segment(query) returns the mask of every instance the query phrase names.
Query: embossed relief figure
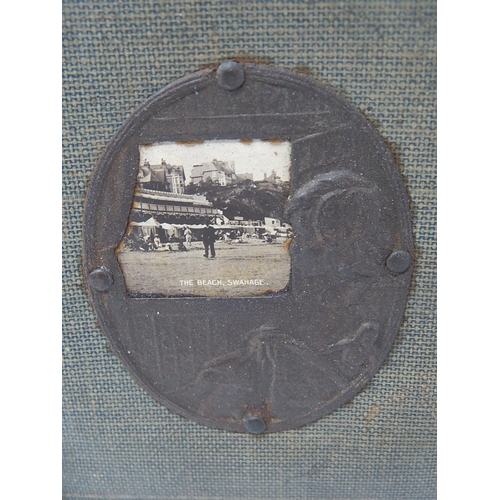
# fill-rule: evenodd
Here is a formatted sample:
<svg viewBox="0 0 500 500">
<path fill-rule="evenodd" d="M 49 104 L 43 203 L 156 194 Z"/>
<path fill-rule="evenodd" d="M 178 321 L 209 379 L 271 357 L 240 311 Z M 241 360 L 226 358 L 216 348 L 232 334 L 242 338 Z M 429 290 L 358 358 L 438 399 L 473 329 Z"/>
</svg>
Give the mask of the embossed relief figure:
<svg viewBox="0 0 500 500">
<path fill-rule="evenodd" d="M 229 353 L 218 356 L 204 364 L 196 378 L 181 388 L 188 393 L 192 410 L 227 417 L 238 408 L 247 408 L 250 413 L 264 411 L 277 421 L 291 411 L 305 415 L 311 411 L 317 401 L 328 402 L 348 388 L 353 380 L 364 377 L 364 372 L 374 363 L 373 348 L 379 339 L 381 323 L 379 302 L 384 300 L 383 293 L 377 293 L 384 276 L 384 260 L 391 246 L 391 238 L 384 230 L 383 219 L 390 216 L 388 204 L 381 197 L 375 184 L 350 171 L 343 170 L 318 176 L 296 192 L 287 209 L 294 231 L 294 239 L 290 249 L 294 269 L 301 269 L 301 276 L 293 275 L 294 304 L 298 311 L 293 324 L 284 321 L 280 327 L 265 325 L 249 332 L 244 346 Z M 342 325 L 341 331 L 325 323 L 324 318 L 333 315 L 337 320 L 334 325 Z M 220 406 L 221 394 L 230 395 L 231 406 Z M 327 285 L 318 287 L 318 279 Z M 242 418 L 237 414 L 233 414 L 234 419 Z"/>
<path fill-rule="evenodd" d="M 291 250 L 294 261 L 300 264 L 295 268 L 304 270 L 301 279 L 334 275 L 339 278 L 375 277 L 385 275 L 383 263 L 391 246 L 391 235 L 384 230 L 384 219 L 390 217 L 389 202 L 382 197 L 376 184 L 349 170 L 340 170 L 320 175 L 316 177 L 297 191 L 287 208 L 288 217 L 292 219 L 295 237 Z"/>
<path fill-rule="evenodd" d="M 301 337 L 315 343 L 317 349 L 330 344 L 332 335 L 338 341 L 352 334 L 365 322 L 383 323 L 384 287 L 388 278 L 384 263 L 393 246 L 393 237 L 388 229 L 393 210 L 388 200 L 382 195 L 376 184 L 351 171 L 341 170 L 319 175 L 296 192 L 287 209 L 296 235 L 290 248 L 293 265 L 294 304 L 298 311 L 299 322 L 295 330 Z M 343 324 L 347 331 L 339 332 L 325 328 L 324 317 L 333 317 L 336 325 Z"/>
</svg>

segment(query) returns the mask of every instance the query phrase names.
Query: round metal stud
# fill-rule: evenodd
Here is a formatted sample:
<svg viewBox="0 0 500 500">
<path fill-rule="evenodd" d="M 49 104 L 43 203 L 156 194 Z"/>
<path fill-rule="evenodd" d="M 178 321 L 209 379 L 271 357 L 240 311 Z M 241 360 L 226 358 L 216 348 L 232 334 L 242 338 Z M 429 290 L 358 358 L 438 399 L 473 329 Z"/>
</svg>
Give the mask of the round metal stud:
<svg viewBox="0 0 500 500">
<path fill-rule="evenodd" d="M 387 259 L 386 264 L 387 267 L 392 273 L 399 274 L 403 273 L 408 270 L 411 264 L 412 259 L 409 253 L 404 250 L 397 250 L 392 253 Z"/>
<path fill-rule="evenodd" d="M 110 270 L 104 267 L 100 267 L 90 272 L 88 276 L 88 281 L 91 287 L 98 291 L 104 291 L 110 288 L 114 281 L 113 275 Z"/>
<path fill-rule="evenodd" d="M 216 72 L 217 79 L 219 86 L 226 90 L 235 90 L 242 86 L 244 82 L 245 78 L 244 70 L 241 65 L 234 61 L 229 60 L 220 64 Z"/>
<path fill-rule="evenodd" d="M 247 419 L 245 423 L 245 427 L 248 432 L 252 434 L 259 434 L 263 433 L 266 429 L 267 427 L 265 422 L 262 418 L 258 417 L 251 417 Z"/>
</svg>

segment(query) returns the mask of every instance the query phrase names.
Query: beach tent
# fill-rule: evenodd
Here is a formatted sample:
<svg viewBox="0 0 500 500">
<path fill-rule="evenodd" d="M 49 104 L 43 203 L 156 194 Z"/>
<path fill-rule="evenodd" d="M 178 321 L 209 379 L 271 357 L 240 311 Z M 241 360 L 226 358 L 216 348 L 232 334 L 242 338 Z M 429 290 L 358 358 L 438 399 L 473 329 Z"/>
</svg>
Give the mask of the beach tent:
<svg viewBox="0 0 500 500">
<path fill-rule="evenodd" d="M 172 236 L 181 237 L 183 235 L 181 230 L 179 230 L 179 227 L 183 227 L 181 226 L 167 223 L 162 223 L 161 225 L 160 223 L 160 227 L 164 232 L 164 233 L 170 237 Z M 163 243 L 163 239 L 161 233 L 160 232 L 160 238 Z"/>
<path fill-rule="evenodd" d="M 158 223 L 154 217 L 150 217 L 147 221 L 138 223 L 136 224 L 141 227 L 153 228 L 160 227 L 160 224 Z"/>
<path fill-rule="evenodd" d="M 157 232 L 156 229 L 160 227 L 160 224 L 153 218 L 155 217 L 150 217 L 147 221 L 141 222 L 130 221 L 129 224 L 133 229 L 133 232 L 138 236 L 150 236 L 152 239 Z"/>
</svg>

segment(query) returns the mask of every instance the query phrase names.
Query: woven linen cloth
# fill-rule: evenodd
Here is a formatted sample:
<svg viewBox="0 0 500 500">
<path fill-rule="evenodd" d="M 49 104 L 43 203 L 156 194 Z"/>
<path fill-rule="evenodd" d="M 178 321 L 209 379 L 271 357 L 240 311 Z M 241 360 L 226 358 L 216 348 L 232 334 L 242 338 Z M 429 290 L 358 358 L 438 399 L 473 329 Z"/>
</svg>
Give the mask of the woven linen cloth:
<svg viewBox="0 0 500 500">
<path fill-rule="evenodd" d="M 195 1 L 64 0 L 63 5 L 63 95 L 64 103 L 63 248 L 63 497 L 69 499 L 161 499 L 169 500 L 268 499 L 383 500 L 432 499 L 436 496 L 435 404 L 436 347 L 435 294 L 436 280 L 436 182 L 435 57 L 436 9 L 434 1 L 347 1 L 343 2 L 289 1 L 232 2 L 217 0 Z M 298 69 L 331 86 L 368 117 L 394 151 L 410 195 L 416 250 L 416 263 L 405 320 L 389 357 L 368 386 L 348 404 L 317 422 L 295 430 L 263 436 L 241 435 L 207 428 L 176 415 L 154 401 L 132 379 L 109 348 L 82 284 L 82 218 L 87 183 L 103 148 L 138 105 L 169 82 L 209 64 L 237 55 L 288 69 Z"/>
</svg>

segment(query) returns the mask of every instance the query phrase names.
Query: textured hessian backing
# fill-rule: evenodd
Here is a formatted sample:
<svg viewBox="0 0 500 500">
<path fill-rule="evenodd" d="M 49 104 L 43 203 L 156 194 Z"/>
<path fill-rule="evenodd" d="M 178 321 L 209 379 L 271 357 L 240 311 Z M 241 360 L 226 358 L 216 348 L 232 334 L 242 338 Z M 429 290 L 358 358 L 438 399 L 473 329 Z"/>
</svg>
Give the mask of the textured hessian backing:
<svg viewBox="0 0 500 500">
<path fill-rule="evenodd" d="M 436 115 L 435 3 L 426 1 L 264 2 L 185 1 L 181 2 L 83 0 L 63 3 L 64 64 L 63 281 L 64 292 L 63 387 L 63 492 L 67 499 L 318 499 L 395 499 L 435 499 L 435 433 L 436 419 L 435 386 L 436 190 Z M 163 86 L 196 69 L 234 56 L 303 71 L 331 86 L 366 114 L 393 149 L 411 195 L 416 252 L 416 266 L 404 324 L 387 361 L 368 386 L 352 402 L 314 424 L 296 430 L 259 437 L 233 434 L 203 427 L 167 411 L 137 386 L 109 349 L 82 285 L 81 268 L 83 206 L 87 183 L 102 150 L 133 109 Z"/>
</svg>

